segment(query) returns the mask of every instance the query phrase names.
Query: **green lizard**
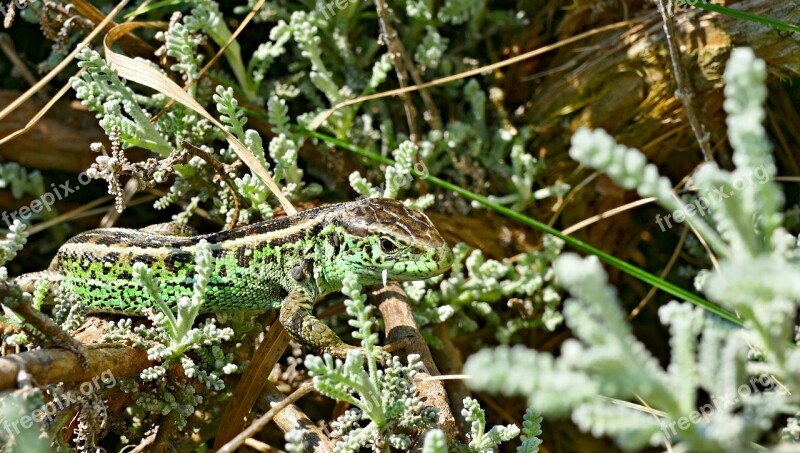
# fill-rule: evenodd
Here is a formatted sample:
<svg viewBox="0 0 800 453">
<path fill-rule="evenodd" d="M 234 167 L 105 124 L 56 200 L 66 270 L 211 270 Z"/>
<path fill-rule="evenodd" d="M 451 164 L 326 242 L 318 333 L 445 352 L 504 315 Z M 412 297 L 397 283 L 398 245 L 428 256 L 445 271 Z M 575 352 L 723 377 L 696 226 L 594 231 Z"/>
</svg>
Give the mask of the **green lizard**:
<svg viewBox="0 0 800 453">
<path fill-rule="evenodd" d="M 303 211 L 294 216 L 274 219 L 231 230 L 196 236 L 169 235 L 152 228 L 137 230 L 116 228 L 92 230 L 73 237 L 60 248 L 48 271 L 21 277 L 18 282 L 23 289 L 31 287 L 32 278 L 44 274 L 59 284 L 62 294 L 74 294 L 94 312 L 140 315 L 153 304 L 145 291 L 132 277 L 132 268 L 135 262 L 145 263 L 162 289 L 164 302 L 174 308 L 182 296 L 191 296 L 195 264 L 194 251 L 197 243 L 204 239 L 210 244 L 215 260 L 202 311 L 214 313 L 279 309 L 281 323 L 296 340 L 317 350 L 343 358 L 352 346 L 346 344 L 327 326 L 312 315 L 313 304 L 324 296 L 342 288 L 342 280 L 347 273 L 355 273 L 364 286 L 386 280 L 420 280 L 438 275 L 449 269 L 453 258 L 451 250 L 427 217 L 392 199 L 365 199 L 359 201 L 325 206 Z"/>
</svg>

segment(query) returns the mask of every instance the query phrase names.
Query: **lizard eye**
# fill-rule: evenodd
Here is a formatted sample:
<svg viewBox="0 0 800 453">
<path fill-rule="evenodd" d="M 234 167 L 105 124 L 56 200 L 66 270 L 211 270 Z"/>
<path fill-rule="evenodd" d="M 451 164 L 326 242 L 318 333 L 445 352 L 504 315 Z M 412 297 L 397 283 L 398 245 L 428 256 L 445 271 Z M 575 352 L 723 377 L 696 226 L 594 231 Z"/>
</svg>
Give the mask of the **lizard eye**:
<svg viewBox="0 0 800 453">
<path fill-rule="evenodd" d="M 385 253 L 391 253 L 397 250 L 397 245 L 391 240 L 388 238 L 384 237 L 380 239 L 380 244 L 381 250 Z"/>
</svg>

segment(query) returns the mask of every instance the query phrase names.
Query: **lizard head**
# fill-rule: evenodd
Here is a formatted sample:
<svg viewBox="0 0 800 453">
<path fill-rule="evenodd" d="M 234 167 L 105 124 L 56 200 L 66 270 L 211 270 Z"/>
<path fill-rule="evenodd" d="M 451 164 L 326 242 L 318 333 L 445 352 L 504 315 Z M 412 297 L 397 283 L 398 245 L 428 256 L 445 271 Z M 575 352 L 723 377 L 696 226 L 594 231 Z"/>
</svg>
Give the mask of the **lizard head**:
<svg viewBox="0 0 800 453">
<path fill-rule="evenodd" d="M 426 215 L 418 211 L 405 207 L 401 202 L 390 199 L 365 199 L 343 205 L 343 209 L 337 212 L 335 222 L 341 226 L 340 251 L 336 256 L 342 270 L 360 275 L 363 284 L 372 284 L 382 281 L 384 273 L 389 280 L 422 280 L 441 274 L 450 268 L 453 258 L 452 251 Z"/>
</svg>

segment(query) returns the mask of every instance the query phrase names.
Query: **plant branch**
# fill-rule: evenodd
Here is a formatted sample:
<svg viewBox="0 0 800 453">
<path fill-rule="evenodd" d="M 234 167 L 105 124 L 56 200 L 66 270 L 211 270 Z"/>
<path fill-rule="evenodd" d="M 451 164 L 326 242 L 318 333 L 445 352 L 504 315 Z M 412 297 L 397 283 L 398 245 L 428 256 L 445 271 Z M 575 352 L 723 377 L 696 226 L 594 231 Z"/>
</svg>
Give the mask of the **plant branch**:
<svg viewBox="0 0 800 453">
<path fill-rule="evenodd" d="M 408 84 L 409 75 L 404 63 L 403 54 L 406 53 L 404 47 L 391 23 L 388 6 L 384 0 L 375 0 L 376 9 L 380 20 L 381 33 L 386 44 L 401 88 L 406 88 Z M 409 129 L 410 139 L 415 143 L 419 141 L 420 137 L 416 120 L 417 116 L 417 112 L 409 93 L 400 94 L 404 104 Z"/>
<path fill-rule="evenodd" d="M 674 95 L 682 104 L 688 120 L 696 137 L 705 161 L 714 161 L 710 144 L 710 136 L 701 122 L 697 114 L 694 103 L 696 97 L 681 59 L 680 48 L 676 39 L 676 32 L 672 12 L 672 0 L 656 0 L 659 11 L 662 17 L 664 30 L 673 68 L 673 75 L 677 87 Z"/>
<path fill-rule="evenodd" d="M 369 296 L 373 302 L 377 304 L 385 323 L 385 332 L 389 343 L 406 342 L 405 354 L 418 354 L 424 367 L 415 378 L 414 384 L 421 398 L 438 410 L 437 428 L 442 429 L 448 441 L 452 441 L 457 433 L 456 423 L 449 403 L 448 396 L 442 381 L 424 378 L 440 375 L 427 344 L 419 331 L 405 293 L 397 283 L 390 283 L 389 285 L 380 287 L 370 292 Z M 425 432 L 419 436 L 424 439 Z"/>
</svg>

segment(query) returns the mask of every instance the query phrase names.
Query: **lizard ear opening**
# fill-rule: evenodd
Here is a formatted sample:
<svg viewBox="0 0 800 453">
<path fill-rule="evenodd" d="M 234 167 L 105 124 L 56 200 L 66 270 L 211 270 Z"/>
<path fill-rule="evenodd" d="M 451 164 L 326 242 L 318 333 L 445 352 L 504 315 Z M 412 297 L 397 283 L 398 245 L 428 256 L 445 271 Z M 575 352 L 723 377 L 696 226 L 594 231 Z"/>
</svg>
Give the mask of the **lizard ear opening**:
<svg viewBox="0 0 800 453">
<path fill-rule="evenodd" d="M 330 242 L 333 248 L 335 256 L 336 255 L 338 255 L 340 251 L 341 243 L 341 239 L 339 235 L 339 234 L 334 232 L 330 237 Z"/>
</svg>

